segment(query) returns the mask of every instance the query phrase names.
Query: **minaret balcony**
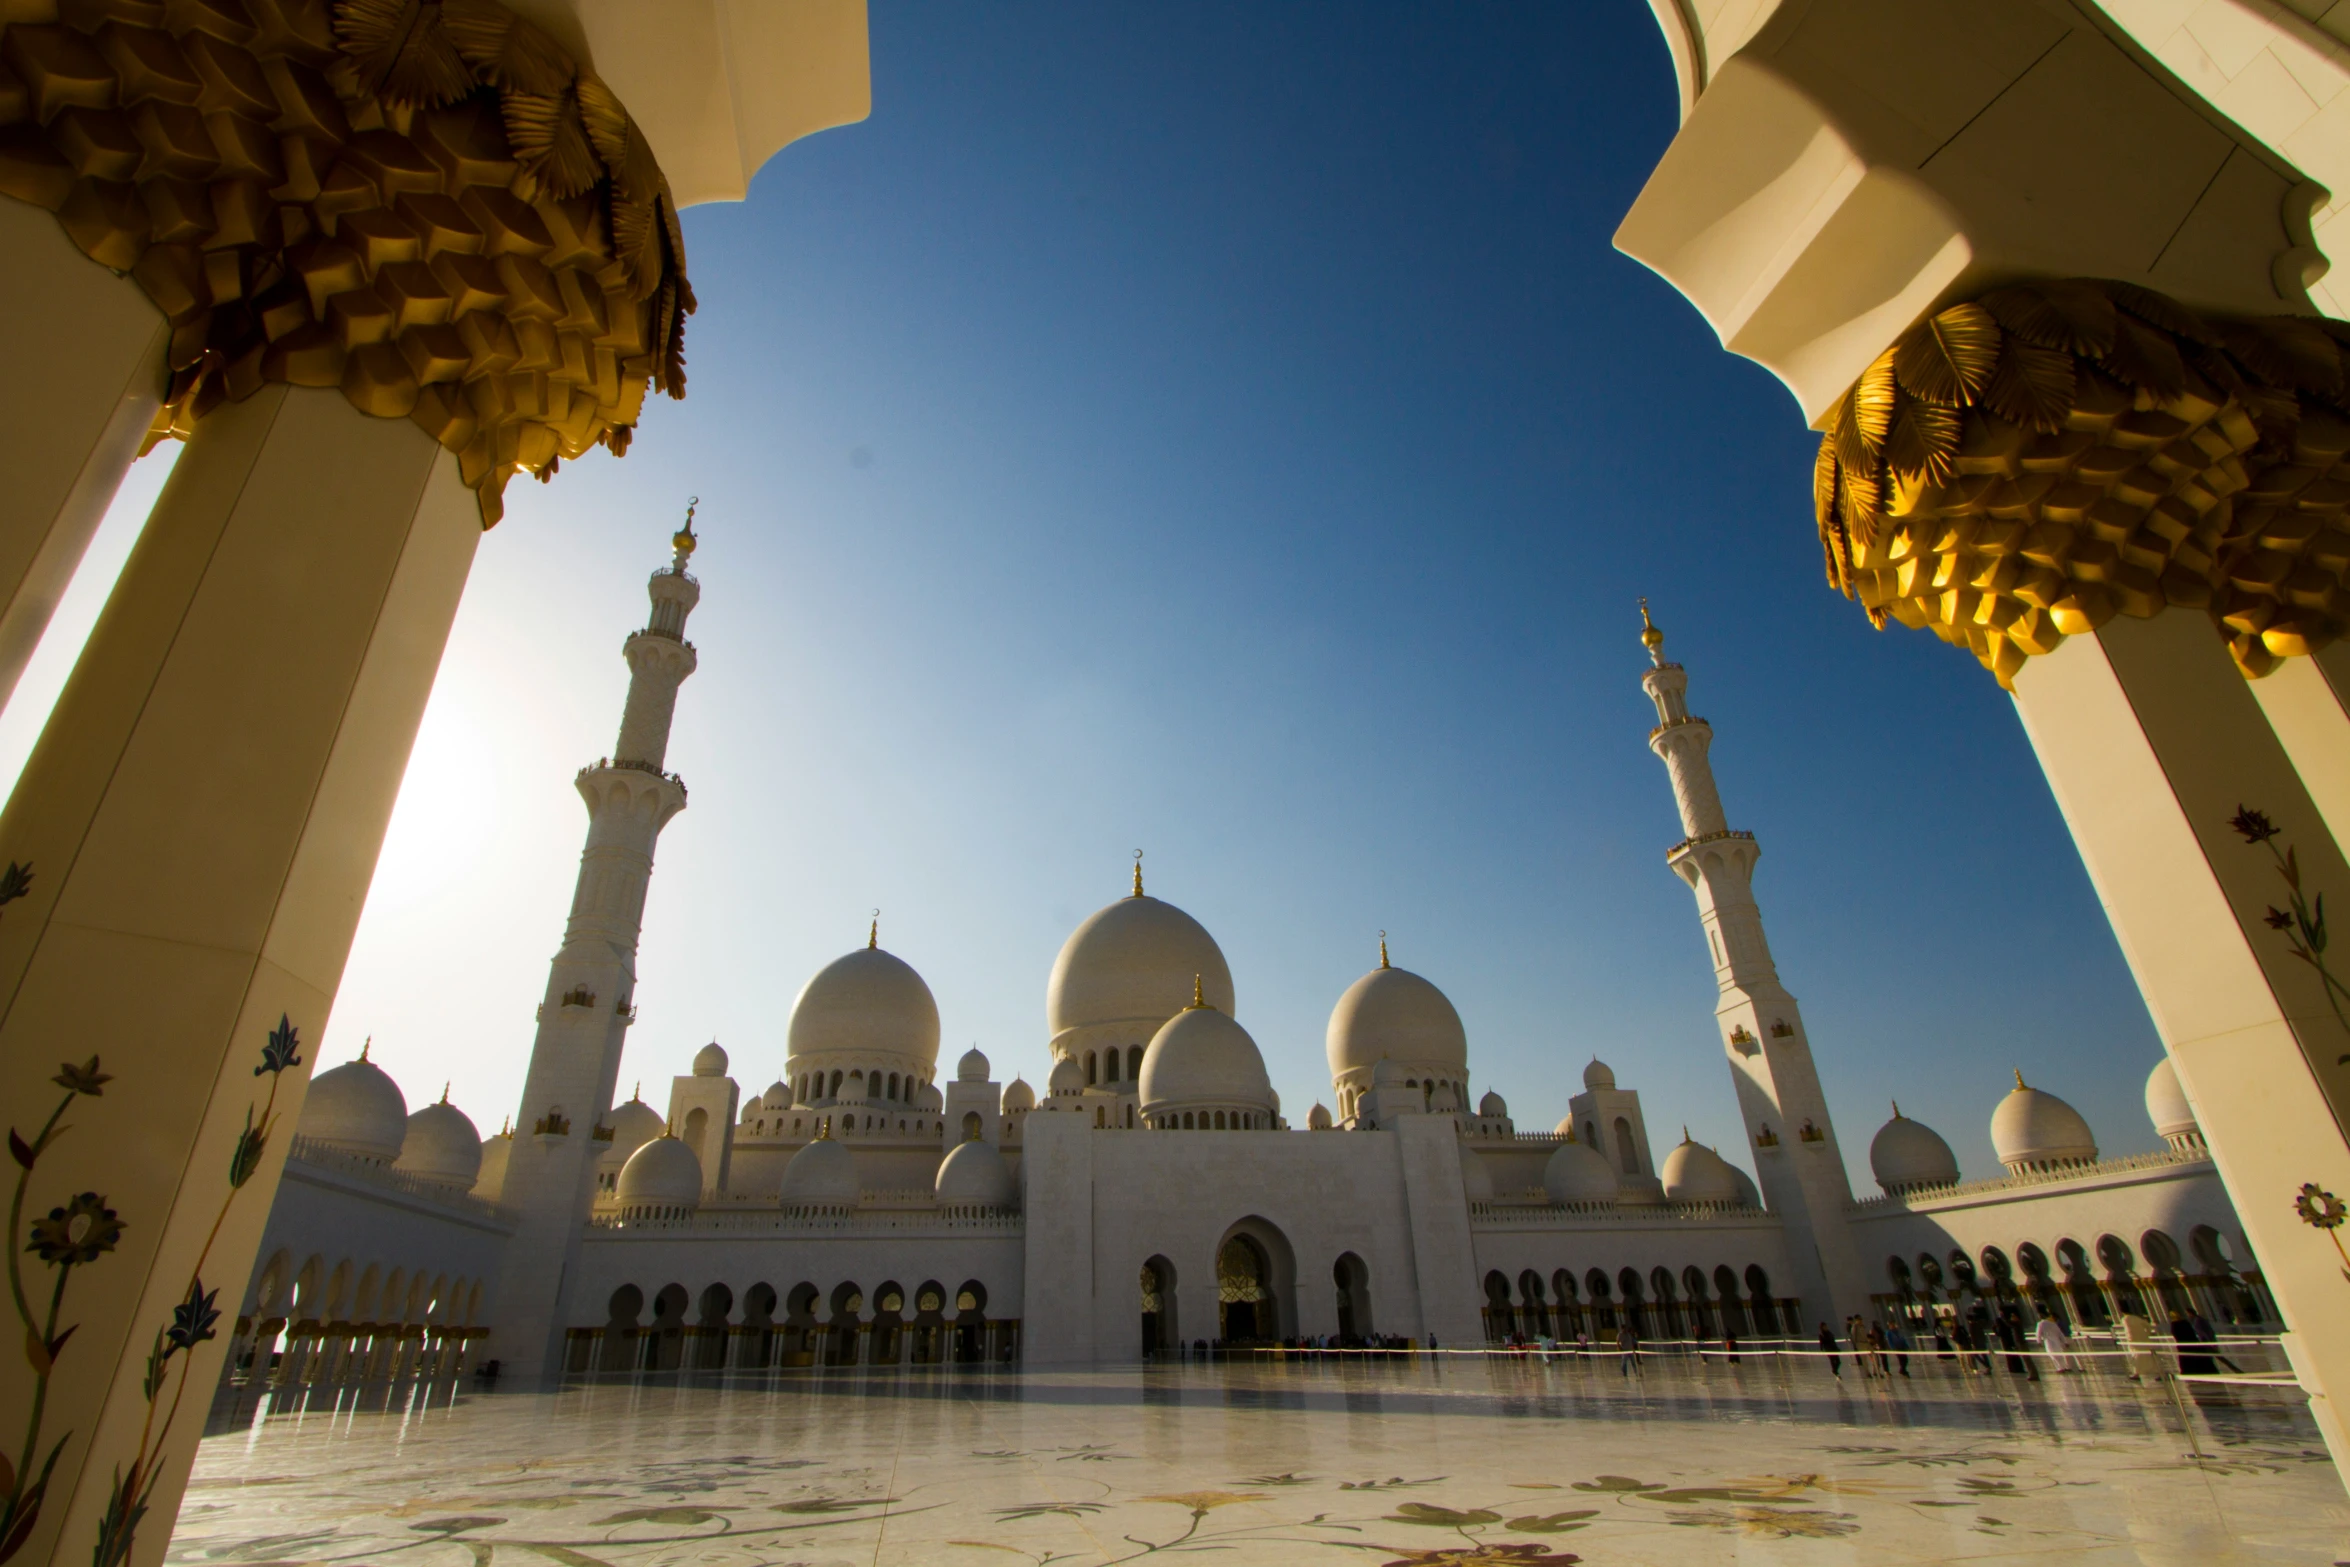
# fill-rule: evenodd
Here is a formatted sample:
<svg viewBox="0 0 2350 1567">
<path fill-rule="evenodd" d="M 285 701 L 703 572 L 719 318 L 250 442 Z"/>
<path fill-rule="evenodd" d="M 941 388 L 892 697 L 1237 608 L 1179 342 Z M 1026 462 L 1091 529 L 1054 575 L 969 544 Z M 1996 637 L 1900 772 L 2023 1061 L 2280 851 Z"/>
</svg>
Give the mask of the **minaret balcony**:
<svg viewBox="0 0 2350 1567">
<path fill-rule="evenodd" d="M 1754 832 L 1725 829 L 1685 838 L 1665 851 L 1668 862 L 1703 844 L 1732 840 L 1752 843 L 1756 841 Z"/>
</svg>

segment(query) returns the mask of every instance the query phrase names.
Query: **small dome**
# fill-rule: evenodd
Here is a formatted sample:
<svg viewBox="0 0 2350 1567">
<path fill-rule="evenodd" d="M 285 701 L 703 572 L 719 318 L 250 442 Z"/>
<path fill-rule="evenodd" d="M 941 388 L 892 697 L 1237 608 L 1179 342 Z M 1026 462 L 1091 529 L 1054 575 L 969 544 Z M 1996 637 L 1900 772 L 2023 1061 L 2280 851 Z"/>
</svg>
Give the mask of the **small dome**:
<svg viewBox="0 0 2350 1567">
<path fill-rule="evenodd" d="M 852 1072 L 844 1075 L 839 1089 L 830 1096 L 833 1103 L 845 1106 L 861 1105 L 869 1102 L 865 1075 L 860 1072 Z"/>
<path fill-rule="evenodd" d="M 1198 1005 L 1179 1012 L 1159 1029 L 1145 1052 L 1137 1086 L 1144 1114 L 1197 1107 L 1218 1108 L 1242 1107 L 1272 1112 L 1273 1094 L 1258 1046 L 1238 1022 L 1212 1005 Z"/>
<path fill-rule="evenodd" d="M 967 1082 L 984 1082 L 989 1080 L 991 1065 L 987 1056 L 975 1045 L 960 1058 L 957 1071 L 957 1080 Z"/>
<path fill-rule="evenodd" d="M 1331 1111 L 1317 1101 L 1309 1111 L 1307 1123 L 1310 1130 L 1328 1130 L 1333 1128 L 1334 1123 Z"/>
<path fill-rule="evenodd" d="M 1880 1128 L 1871 1143 L 1869 1156 L 1872 1173 L 1885 1192 L 1895 1194 L 1915 1188 L 1944 1186 L 1957 1183 L 1960 1173 L 1953 1153 L 1945 1140 L 1925 1124 L 1902 1116 L 1895 1104 L 1893 1117 Z"/>
<path fill-rule="evenodd" d="M 918 972 L 889 952 L 869 946 L 834 960 L 808 981 L 795 1003 L 788 1030 L 788 1054 L 794 1058 L 814 1053 L 851 1052 L 863 1055 L 881 1053 L 913 1058 L 927 1065 L 936 1061 L 940 1026 L 935 999 Z"/>
<path fill-rule="evenodd" d="M 321 1073 L 311 1080 L 296 1130 L 299 1134 L 359 1156 L 388 1162 L 397 1158 L 407 1135 L 407 1112 L 404 1096 L 390 1077 L 364 1057 Z"/>
<path fill-rule="evenodd" d="M 2148 1115 L 2157 1133 L 2175 1146 L 2182 1137 L 2199 1133 L 2198 1122 L 2170 1059 L 2166 1055 L 2150 1073 L 2144 1089 L 2144 1100 Z"/>
<path fill-rule="evenodd" d="M 915 1093 L 914 1108 L 930 1112 L 937 1112 L 943 1108 L 943 1092 L 934 1084 L 925 1084 Z"/>
<path fill-rule="evenodd" d="M 1684 1129 L 1683 1141 L 1667 1153 L 1659 1173 L 1665 1195 L 1669 1201 L 1731 1205 L 1738 1201 L 1738 1188 L 1733 1169 L 1715 1151 L 1691 1140 Z"/>
<path fill-rule="evenodd" d="M 2017 1072 L 2016 1087 L 2003 1098 L 1991 1119 L 1990 1134 L 1997 1156 L 2011 1173 L 2092 1162 L 2097 1158 L 2097 1145 L 2084 1118 L 2070 1105 L 2055 1095 L 2028 1087 Z"/>
<path fill-rule="evenodd" d="M 1587 1091 L 1613 1090 L 1617 1087 L 1615 1074 L 1610 1067 L 1595 1056 L 1583 1071 L 1583 1082 Z"/>
<path fill-rule="evenodd" d="M 941 1205 L 970 1205 L 1007 1208 L 1017 1204 L 1017 1189 L 1011 1172 L 995 1145 L 982 1139 L 970 1139 L 956 1146 L 939 1165 L 934 1182 L 934 1194 Z"/>
<path fill-rule="evenodd" d="M 1036 1097 L 1034 1090 L 1021 1078 L 1016 1076 L 1012 1083 L 1005 1088 L 1001 1097 L 1001 1108 L 1002 1112 L 1026 1111 L 1034 1108 Z"/>
<path fill-rule="evenodd" d="M 440 1102 L 426 1106 L 407 1118 L 405 1139 L 394 1168 L 430 1182 L 460 1190 L 471 1190 L 481 1172 L 483 1143 L 473 1122 L 445 1098 Z"/>
<path fill-rule="evenodd" d="M 726 1074 L 729 1062 L 727 1052 L 714 1040 L 697 1052 L 692 1065 L 692 1075 L 699 1077 L 720 1077 Z"/>
<path fill-rule="evenodd" d="M 1543 1179 L 1544 1190 L 1554 1203 L 1567 1204 L 1615 1203 L 1618 1196 L 1617 1178 L 1604 1156 L 1596 1149 L 1571 1137 L 1556 1147 L 1545 1168 Z"/>
<path fill-rule="evenodd" d="M 1506 1101 L 1496 1091 L 1488 1090 L 1481 1098 L 1478 1111 L 1479 1117 L 1487 1119 L 1502 1119 L 1508 1116 Z"/>
<path fill-rule="evenodd" d="M 1182 909 L 1139 893 L 1106 906 L 1083 922 L 1061 948 L 1048 982 L 1046 1027 L 1053 1038 L 1072 1028 L 1133 1022 L 1154 1030 L 1191 1001 L 1196 975 L 1207 1000 L 1228 1015 L 1235 1002 L 1226 958 L 1205 929 Z"/>
<path fill-rule="evenodd" d="M 1333 1009 L 1326 1031 L 1326 1055 L 1333 1079 L 1385 1059 L 1444 1072 L 1464 1073 L 1468 1067 L 1465 1031 L 1455 1008 L 1441 990 L 1428 980 L 1406 970 L 1384 966 L 1368 972 L 1350 986 Z"/>
<path fill-rule="evenodd" d="M 786 1165 L 781 1181 L 779 1196 L 783 1207 L 853 1206 L 861 1190 L 853 1157 L 843 1144 L 828 1137 L 820 1137 L 797 1151 Z"/>
<path fill-rule="evenodd" d="M 1049 1095 L 1074 1094 L 1080 1092 L 1085 1087 L 1083 1065 L 1073 1057 L 1063 1057 L 1054 1064 L 1048 1076 L 1047 1090 Z"/>
<path fill-rule="evenodd" d="M 667 1129 L 664 1117 L 640 1099 L 632 1097 L 630 1101 L 614 1107 L 608 1121 L 614 1134 L 608 1149 L 600 1158 L 600 1162 L 623 1163 L 642 1146 L 662 1136 Z"/>
<path fill-rule="evenodd" d="M 1491 1202 L 1497 1193 L 1489 1163 L 1465 1140 L 1458 1143 L 1458 1153 L 1466 1199 L 1471 1202 Z"/>
<path fill-rule="evenodd" d="M 621 1209 L 695 1207 L 701 1198 L 702 1173 L 698 1158 L 687 1144 L 673 1137 L 660 1136 L 644 1144 L 629 1157 L 618 1178 L 618 1197 Z"/>
<path fill-rule="evenodd" d="M 1559 1120 L 1553 1129 L 1554 1135 L 1564 1138 L 1572 1138 L 1577 1135 L 1575 1123 L 1572 1114 Z"/>
</svg>

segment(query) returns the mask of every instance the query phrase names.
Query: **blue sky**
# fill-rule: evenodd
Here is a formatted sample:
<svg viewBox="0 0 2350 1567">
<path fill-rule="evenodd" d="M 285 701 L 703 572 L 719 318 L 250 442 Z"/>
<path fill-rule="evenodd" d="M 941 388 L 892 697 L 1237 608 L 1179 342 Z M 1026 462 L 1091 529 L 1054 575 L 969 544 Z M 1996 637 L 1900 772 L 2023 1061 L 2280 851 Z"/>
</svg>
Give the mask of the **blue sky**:
<svg viewBox="0 0 2350 1567">
<path fill-rule="evenodd" d="M 1807 500 L 1813 439 L 1776 381 L 1723 351 L 1691 307 L 1608 241 L 1675 126 L 1674 80 L 1646 6 L 971 6 L 874 3 L 872 119 L 787 148 L 741 204 L 690 211 L 689 399 L 651 406 L 633 452 L 515 488 L 470 584 L 321 1060 L 353 1056 L 367 1034 L 417 1103 L 446 1080 L 487 1131 L 514 1105 L 581 838 L 570 771 L 608 750 L 626 679 L 618 648 L 687 495 L 702 497 L 700 672 L 684 691 L 671 759 L 694 791 L 659 852 L 624 1083 L 664 1084 L 715 1036 L 750 1092 L 780 1075 L 791 998 L 882 909 L 883 942 L 923 971 L 940 1000 L 946 1061 L 976 1040 L 1009 1076 L 1042 1081 L 1044 979 L 1068 929 L 1123 890 L 1138 845 L 1151 886 L 1214 932 L 1290 1116 L 1329 1096 L 1321 1045 L 1328 1009 L 1389 933 L 1396 960 L 1444 986 L 1469 1026 L 1472 1075 L 1532 1130 L 1555 1122 L 1594 1052 L 1642 1094 L 1660 1157 L 1681 1126 L 1748 1164 L 1711 1019 L 1714 986 L 1688 893 L 1661 861 L 1679 831 L 1662 767 L 1647 751 L 1636 597 L 1648 594 L 1707 716 L 1730 818 L 1764 843 L 1757 888 L 1784 978 L 1803 1004 L 1856 1182 L 1889 1099 L 1945 1132 L 1970 1176 L 1995 1172 L 1984 1127 L 2013 1065 L 2082 1108 L 2109 1152 L 2154 1147 L 2139 1092 L 2160 1048 L 2008 701 L 1973 661 L 1916 632 L 1878 632 L 1822 582 Z M 0 726 L 0 753 L 23 742 L 39 680 Z"/>
</svg>

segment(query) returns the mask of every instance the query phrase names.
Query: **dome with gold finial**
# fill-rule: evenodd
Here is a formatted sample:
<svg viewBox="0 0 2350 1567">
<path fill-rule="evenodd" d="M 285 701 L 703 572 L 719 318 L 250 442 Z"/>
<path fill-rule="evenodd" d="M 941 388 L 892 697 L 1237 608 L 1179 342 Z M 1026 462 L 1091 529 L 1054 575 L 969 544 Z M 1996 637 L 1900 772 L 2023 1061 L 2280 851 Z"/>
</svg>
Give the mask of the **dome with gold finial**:
<svg viewBox="0 0 2350 1567">
<path fill-rule="evenodd" d="M 1163 1024 L 1185 1008 L 1198 975 L 1208 1001 L 1229 1015 L 1234 1005 L 1234 989 L 1227 961 L 1211 935 L 1190 914 L 1143 891 L 1138 860 L 1132 892 L 1089 916 L 1069 937 L 1058 956 L 1049 979 L 1046 999 L 1048 1040 L 1055 1057 L 1082 1056 L 1089 1050 L 1146 1044 Z"/>
<path fill-rule="evenodd" d="M 2011 1174 L 2073 1167 L 2096 1161 L 2098 1148 L 2087 1122 L 2074 1108 L 2056 1095 L 2027 1086 L 2018 1070 L 2015 1075 L 2015 1087 L 2002 1099 L 1991 1121 L 1990 1134 L 1996 1155 Z"/>
<path fill-rule="evenodd" d="M 300 1135 L 366 1160 L 388 1164 L 398 1158 L 408 1132 L 408 1113 L 404 1097 L 394 1081 L 367 1057 L 371 1038 L 357 1059 L 318 1074 L 310 1083 L 296 1129 Z"/>
<path fill-rule="evenodd" d="M 1179 1124 L 1185 1114 L 1212 1126 L 1220 1115 L 1228 1127 L 1271 1128 L 1278 1111 L 1259 1048 L 1244 1028 L 1204 994 L 1200 981 L 1195 978 L 1193 1001 L 1156 1032 L 1144 1056 L 1136 1087 L 1143 1114 L 1157 1125 Z"/>
<path fill-rule="evenodd" d="M 1379 966 L 1354 982 L 1336 1003 L 1326 1028 L 1326 1057 L 1334 1081 L 1367 1071 L 1383 1058 L 1419 1071 L 1449 1076 L 1467 1073 L 1466 1034 L 1456 1009 L 1440 989 L 1421 975 L 1392 966 L 1382 931 Z"/>
<path fill-rule="evenodd" d="M 699 500 L 697 496 L 691 498 L 683 525 L 673 536 L 673 545 L 679 569 L 690 559 L 698 544 L 698 539 L 693 530 L 693 521 Z"/>
<path fill-rule="evenodd" d="M 1644 596 L 1639 602 L 1643 623 L 1641 641 L 1650 654 L 1653 661 L 1662 662 L 1661 652 L 1664 640 L 1664 633 L 1651 619 L 1647 601 Z"/>
</svg>

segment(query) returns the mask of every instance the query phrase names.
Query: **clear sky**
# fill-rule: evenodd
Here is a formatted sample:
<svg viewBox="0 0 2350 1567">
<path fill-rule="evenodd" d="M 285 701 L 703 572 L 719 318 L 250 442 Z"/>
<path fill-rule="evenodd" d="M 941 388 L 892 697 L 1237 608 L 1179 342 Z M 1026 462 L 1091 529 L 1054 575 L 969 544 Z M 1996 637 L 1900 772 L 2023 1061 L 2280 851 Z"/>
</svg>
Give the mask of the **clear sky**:
<svg viewBox="0 0 2350 1567">
<path fill-rule="evenodd" d="M 1879 631 L 1823 584 L 1808 506 L 1813 437 L 1770 375 L 1728 354 L 1675 291 L 1611 248 L 1610 235 L 1675 128 L 1676 88 L 1646 5 L 875 5 L 872 119 L 787 148 L 739 204 L 690 211 L 689 399 L 651 404 L 634 450 L 509 490 L 507 520 L 483 542 L 318 1063 L 374 1051 L 417 1103 L 452 1090 L 487 1133 L 514 1107 L 583 832 L 571 772 L 609 750 L 627 678 L 619 652 L 688 494 L 702 497 L 700 672 L 683 690 L 670 758 L 693 792 L 659 848 L 622 1093 L 639 1077 L 656 1105 L 702 1043 L 721 1040 L 748 1095 L 780 1076 L 793 997 L 881 911 L 882 942 L 926 975 L 943 1015 L 942 1073 L 969 1043 L 1041 1085 L 1045 977 L 1068 930 L 1124 890 L 1137 846 L 1151 887 L 1215 933 L 1290 1119 L 1328 1098 L 1324 1021 L 1388 930 L 1395 960 L 1442 985 L 1467 1022 L 1474 1085 L 1503 1092 L 1521 1129 L 1551 1127 L 1596 1052 L 1642 1097 L 1659 1158 L 1682 1126 L 1750 1169 L 1712 1019 L 1714 984 L 1689 895 L 1661 859 L 1681 831 L 1648 732 L 1635 599 L 1648 594 L 1706 717 L 1730 819 L 1763 841 L 1757 889 L 1784 979 L 1802 1002 L 1856 1186 L 1890 1098 L 1947 1135 L 1969 1176 L 1996 1173 L 1985 1124 L 2014 1067 L 2075 1103 L 2112 1153 L 2156 1146 L 2139 1095 L 2160 1048 L 2008 700 L 1972 660 L 1917 632 Z M 158 475 L 140 472 L 0 735 L 0 765 L 13 768 Z"/>
</svg>

